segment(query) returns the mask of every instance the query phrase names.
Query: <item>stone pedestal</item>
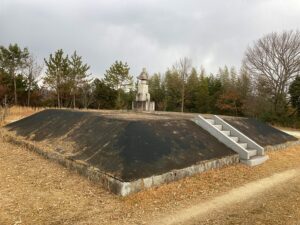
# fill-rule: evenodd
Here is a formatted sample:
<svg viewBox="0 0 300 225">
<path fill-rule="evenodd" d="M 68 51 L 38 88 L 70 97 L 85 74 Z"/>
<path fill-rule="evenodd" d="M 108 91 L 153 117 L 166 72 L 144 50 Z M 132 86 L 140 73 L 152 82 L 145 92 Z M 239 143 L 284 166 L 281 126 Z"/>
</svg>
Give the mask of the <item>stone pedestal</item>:
<svg viewBox="0 0 300 225">
<path fill-rule="evenodd" d="M 155 111 L 155 102 L 147 101 L 135 101 L 133 102 L 132 103 L 132 109 L 138 111 Z"/>
</svg>

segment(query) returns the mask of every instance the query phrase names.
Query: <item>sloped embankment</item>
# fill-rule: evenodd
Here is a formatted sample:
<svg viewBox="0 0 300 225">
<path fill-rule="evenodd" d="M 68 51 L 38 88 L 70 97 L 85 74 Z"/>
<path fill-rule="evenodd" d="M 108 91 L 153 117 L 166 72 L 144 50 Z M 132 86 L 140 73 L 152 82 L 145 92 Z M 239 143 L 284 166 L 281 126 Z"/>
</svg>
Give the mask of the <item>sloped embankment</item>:
<svg viewBox="0 0 300 225">
<path fill-rule="evenodd" d="M 52 149 L 72 160 L 80 160 L 109 174 L 122 181 L 132 181 L 137 179 L 165 173 L 171 170 L 184 168 L 198 163 L 202 161 L 225 157 L 226 156 L 234 155 L 235 153 L 212 136 L 191 121 L 186 119 L 162 119 L 130 120 L 105 117 L 99 113 L 95 112 L 85 112 L 69 110 L 54 110 L 52 109 L 43 111 L 13 123 L 6 126 L 6 129 L 13 132 L 17 135 L 23 137 L 27 140 L 38 142 L 42 142 L 52 147 Z"/>
<path fill-rule="evenodd" d="M 298 139 L 269 125 L 268 124 L 252 118 L 230 117 L 225 117 L 224 120 L 230 124 L 263 147 L 277 145 L 292 141 L 297 141 Z"/>
</svg>

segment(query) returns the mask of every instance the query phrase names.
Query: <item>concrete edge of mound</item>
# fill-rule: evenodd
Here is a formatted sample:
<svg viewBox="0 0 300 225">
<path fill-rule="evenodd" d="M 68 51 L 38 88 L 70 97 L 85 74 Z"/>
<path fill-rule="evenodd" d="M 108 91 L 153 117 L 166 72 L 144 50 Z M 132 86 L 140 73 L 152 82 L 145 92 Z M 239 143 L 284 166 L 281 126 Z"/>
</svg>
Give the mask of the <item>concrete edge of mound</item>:
<svg viewBox="0 0 300 225">
<path fill-rule="evenodd" d="M 296 140 L 298 141 L 291 141 L 280 144 L 274 145 L 269 145 L 264 147 L 265 151 L 275 151 L 284 149 L 288 147 L 291 147 L 296 145 L 300 145 L 300 140 Z"/>
<path fill-rule="evenodd" d="M 125 196 L 130 194 L 135 193 L 148 188 L 154 187 L 177 180 L 213 169 L 223 167 L 223 166 L 236 164 L 239 162 L 239 158 L 238 154 L 236 154 L 216 159 L 201 161 L 197 164 L 181 169 L 177 169 L 158 175 L 154 175 L 150 177 L 142 178 L 129 182 L 125 182 L 114 177 L 98 169 L 87 164 L 80 162 L 82 161 L 71 160 L 53 151 L 46 151 L 30 142 L 19 138 L 8 132 L 5 132 L 5 134 L 2 134 L 2 138 L 6 141 L 23 147 L 57 163 L 86 177 L 90 180 L 94 182 L 99 183 L 102 187 L 111 192 L 118 195 Z"/>
<path fill-rule="evenodd" d="M 45 151 L 32 143 L 5 132 L 6 133 L 1 135 L 4 140 L 11 143 L 24 147 L 29 150 L 37 153 L 42 156 L 55 162 L 86 177 L 93 182 L 98 183 L 107 190 L 117 195 L 124 196 L 144 190 L 149 188 L 154 187 L 190 176 L 204 172 L 212 169 L 221 168 L 225 166 L 237 164 L 240 160 L 238 154 L 236 154 L 216 159 L 201 161 L 194 165 L 185 168 L 173 170 L 159 175 L 143 178 L 129 182 L 125 182 L 96 168 L 81 162 L 82 161 L 71 160 L 53 151 Z M 296 141 L 288 142 L 282 144 L 266 147 L 266 151 L 271 151 L 283 149 L 291 146 L 300 144 L 300 140 Z"/>
</svg>

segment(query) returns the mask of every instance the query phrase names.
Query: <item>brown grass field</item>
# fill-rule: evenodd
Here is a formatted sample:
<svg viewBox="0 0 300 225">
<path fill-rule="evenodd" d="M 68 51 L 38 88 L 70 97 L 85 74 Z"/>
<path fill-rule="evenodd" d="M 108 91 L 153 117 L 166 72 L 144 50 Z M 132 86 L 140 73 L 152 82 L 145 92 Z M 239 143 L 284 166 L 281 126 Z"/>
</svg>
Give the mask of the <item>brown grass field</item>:
<svg viewBox="0 0 300 225">
<path fill-rule="evenodd" d="M 101 186 L 90 181 L 82 176 L 21 147 L 5 142 L 0 136 L 0 225 L 21 224 L 138 224 L 160 224 L 161 219 L 175 215 L 179 215 L 182 211 L 200 203 L 212 201 L 216 197 L 225 195 L 233 189 L 239 188 L 250 182 L 257 182 L 261 179 L 293 169 L 298 171 L 300 167 L 300 145 L 274 152 L 269 152 L 270 159 L 264 164 L 257 167 L 247 167 L 241 164 L 210 171 L 172 183 L 140 192 L 127 197 L 119 197 L 105 191 Z M 200 217 L 191 218 L 191 220 L 182 222 L 179 224 L 300 224 L 300 174 L 297 174 L 294 178 L 265 190 L 259 194 L 255 194 L 247 201 L 233 202 L 225 207 L 210 211 Z M 16 108 L 10 110 L 11 114 L 7 118 L 6 123 L 24 117 L 36 112 L 36 109 Z"/>
</svg>

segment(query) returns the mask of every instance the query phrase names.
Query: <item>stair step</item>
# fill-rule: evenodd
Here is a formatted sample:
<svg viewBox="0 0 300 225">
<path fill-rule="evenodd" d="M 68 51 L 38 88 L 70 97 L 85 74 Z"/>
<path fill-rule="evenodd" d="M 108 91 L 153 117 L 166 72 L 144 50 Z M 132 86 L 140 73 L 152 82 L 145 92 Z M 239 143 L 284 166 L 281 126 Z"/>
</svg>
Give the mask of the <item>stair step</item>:
<svg viewBox="0 0 300 225">
<path fill-rule="evenodd" d="M 220 125 L 214 125 L 214 128 L 215 126 L 218 130 L 222 130 L 222 127 L 224 126 Z"/>
<path fill-rule="evenodd" d="M 248 153 L 249 151 L 249 156 L 252 157 L 257 155 L 257 150 L 253 149 L 247 149 Z"/>
<path fill-rule="evenodd" d="M 249 166 L 255 166 L 263 163 L 270 158 L 266 155 L 263 156 L 254 156 L 249 159 L 250 160 L 245 160 L 241 159 L 241 161 L 240 159 L 241 163 L 245 164 Z"/>
<path fill-rule="evenodd" d="M 245 164 L 251 166 L 259 165 L 268 159 L 268 156 L 264 156 L 264 148 L 259 145 L 252 140 L 244 134 L 242 133 L 234 127 L 229 124 L 221 118 L 215 115 L 207 119 L 200 115 L 198 115 L 198 118 L 193 119 L 194 122 L 205 130 L 206 130 L 213 136 L 228 147 L 234 151 L 239 154 L 240 161 Z"/>
<path fill-rule="evenodd" d="M 229 136 L 233 141 L 238 142 L 239 138 L 234 136 Z"/>
<path fill-rule="evenodd" d="M 213 125 L 215 124 L 215 121 L 212 119 L 206 119 L 207 122 Z"/>
<path fill-rule="evenodd" d="M 243 143 L 239 142 L 237 143 L 244 148 L 247 148 L 248 144 L 247 143 Z"/>
<path fill-rule="evenodd" d="M 230 131 L 224 130 L 222 130 L 222 133 L 227 136 L 230 136 Z"/>
</svg>

